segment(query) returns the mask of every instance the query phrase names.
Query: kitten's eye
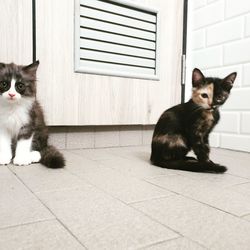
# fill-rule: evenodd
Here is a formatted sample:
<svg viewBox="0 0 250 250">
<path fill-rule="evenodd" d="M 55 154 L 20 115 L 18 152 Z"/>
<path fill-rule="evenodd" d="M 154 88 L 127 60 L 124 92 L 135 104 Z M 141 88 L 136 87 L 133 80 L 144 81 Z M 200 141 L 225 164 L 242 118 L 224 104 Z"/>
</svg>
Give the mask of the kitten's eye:
<svg viewBox="0 0 250 250">
<path fill-rule="evenodd" d="M 8 82 L 4 81 L 0 82 L 0 87 L 5 89 L 6 88 L 8 87 Z"/>
<path fill-rule="evenodd" d="M 19 91 L 23 91 L 25 88 L 25 84 L 24 84 L 21 82 L 17 82 L 16 85 L 17 90 Z"/>
<path fill-rule="evenodd" d="M 204 94 L 201 94 L 202 98 L 208 98 L 208 95 L 206 93 L 202 93 Z"/>
<path fill-rule="evenodd" d="M 225 99 L 226 98 L 222 95 L 218 95 L 216 99 L 216 100 L 218 103 L 222 103 Z"/>
</svg>

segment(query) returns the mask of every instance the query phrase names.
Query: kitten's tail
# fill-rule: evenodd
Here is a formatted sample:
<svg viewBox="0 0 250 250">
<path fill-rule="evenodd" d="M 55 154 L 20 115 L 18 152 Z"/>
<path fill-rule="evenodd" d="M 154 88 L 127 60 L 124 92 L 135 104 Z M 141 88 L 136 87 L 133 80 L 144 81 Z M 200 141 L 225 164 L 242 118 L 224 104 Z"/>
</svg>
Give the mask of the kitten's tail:
<svg viewBox="0 0 250 250">
<path fill-rule="evenodd" d="M 218 173 L 223 173 L 228 170 L 227 169 L 225 166 L 211 162 L 200 162 L 198 161 L 194 158 L 190 157 L 186 157 L 186 159 L 180 160 L 176 160 L 162 161 L 156 162 L 152 161 L 152 164 L 163 168 L 173 169 L 180 170 L 196 172 Z"/>
<path fill-rule="evenodd" d="M 40 152 L 41 154 L 41 158 L 40 163 L 41 163 L 47 167 L 50 168 L 63 168 L 65 165 L 65 160 L 62 154 L 53 146 L 51 146 L 49 145 Z"/>
</svg>

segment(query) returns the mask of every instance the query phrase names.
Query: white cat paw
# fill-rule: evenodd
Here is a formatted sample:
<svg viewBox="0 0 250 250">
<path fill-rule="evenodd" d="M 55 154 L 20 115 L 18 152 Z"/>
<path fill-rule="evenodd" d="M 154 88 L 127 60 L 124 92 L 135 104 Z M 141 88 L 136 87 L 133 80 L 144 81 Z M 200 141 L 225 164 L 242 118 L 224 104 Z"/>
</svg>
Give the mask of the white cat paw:
<svg viewBox="0 0 250 250">
<path fill-rule="evenodd" d="M 15 157 L 13 161 L 14 164 L 17 165 L 21 166 L 22 165 L 28 165 L 32 163 L 32 160 L 30 152 L 29 154 L 18 155 L 16 156 Z"/>
<path fill-rule="evenodd" d="M 4 153 L 0 153 L 0 165 L 6 165 L 10 163 L 11 161 L 12 156 L 11 158 L 11 156 L 7 155 Z"/>
<path fill-rule="evenodd" d="M 32 163 L 36 163 L 40 161 L 41 157 L 41 155 L 39 151 L 31 151 L 30 155 L 31 153 L 31 159 Z"/>
</svg>

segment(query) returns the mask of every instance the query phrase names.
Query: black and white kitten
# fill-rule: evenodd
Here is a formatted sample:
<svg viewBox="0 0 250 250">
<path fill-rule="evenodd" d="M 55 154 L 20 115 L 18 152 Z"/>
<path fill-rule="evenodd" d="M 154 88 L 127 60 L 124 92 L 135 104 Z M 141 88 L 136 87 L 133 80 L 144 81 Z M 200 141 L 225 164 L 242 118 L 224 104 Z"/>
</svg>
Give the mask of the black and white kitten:
<svg viewBox="0 0 250 250">
<path fill-rule="evenodd" d="M 8 64 L 0 63 L 0 164 L 2 165 L 11 163 L 12 159 L 15 165 L 28 165 L 32 163 L 39 162 L 50 168 L 62 168 L 65 164 L 65 160 L 61 153 L 56 150 L 53 146 L 48 145 L 48 129 L 45 123 L 43 113 L 41 107 L 35 98 L 36 94 L 36 72 L 40 61 L 37 61 L 32 64 L 25 66 L 16 65 L 12 63 Z"/>
<path fill-rule="evenodd" d="M 237 74 L 235 72 L 230 74 L 223 79 L 212 77 L 205 77 L 199 69 L 194 69 L 192 76 L 192 86 L 193 84 L 192 98 L 187 102 L 173 107 L 165 111 L 161 116 L 156 124 L 153 136 L 152 143 L 151 161 L 153 165 L 165 168 L 183 170 L 197 172 L 211 172 L 220 173 L 225 172 L 228 168 L 212 162 L 209 158 L 210 147 L 209 146 L 209 134 L 218 122 L 220 117 L 218 108 L 225 103 L 229 95 Z M 192 149 L 197 157 L 197 159 L 185 155 Z"/>
</svg>

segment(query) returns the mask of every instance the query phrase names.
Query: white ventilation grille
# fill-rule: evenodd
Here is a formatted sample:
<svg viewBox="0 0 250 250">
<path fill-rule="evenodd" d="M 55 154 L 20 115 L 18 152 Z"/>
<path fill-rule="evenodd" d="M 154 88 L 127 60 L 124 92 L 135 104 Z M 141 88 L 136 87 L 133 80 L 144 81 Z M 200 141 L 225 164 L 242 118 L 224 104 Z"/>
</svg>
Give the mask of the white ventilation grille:
<svg viewBox="0 0 250 250">
<path fill-rule="evenodd" d="M 157 41 L 158 19 L 159 19 L 157 11 L 133 4 L 131 2 L 120 0 L 113 1 L 109 0 L 76 0 L 75 25 L 75 68 L 76 72 L 110 75 L 149 79 L 158 79 L 158 58 L 157 53 L 159 48 Z"/>
</svg>

